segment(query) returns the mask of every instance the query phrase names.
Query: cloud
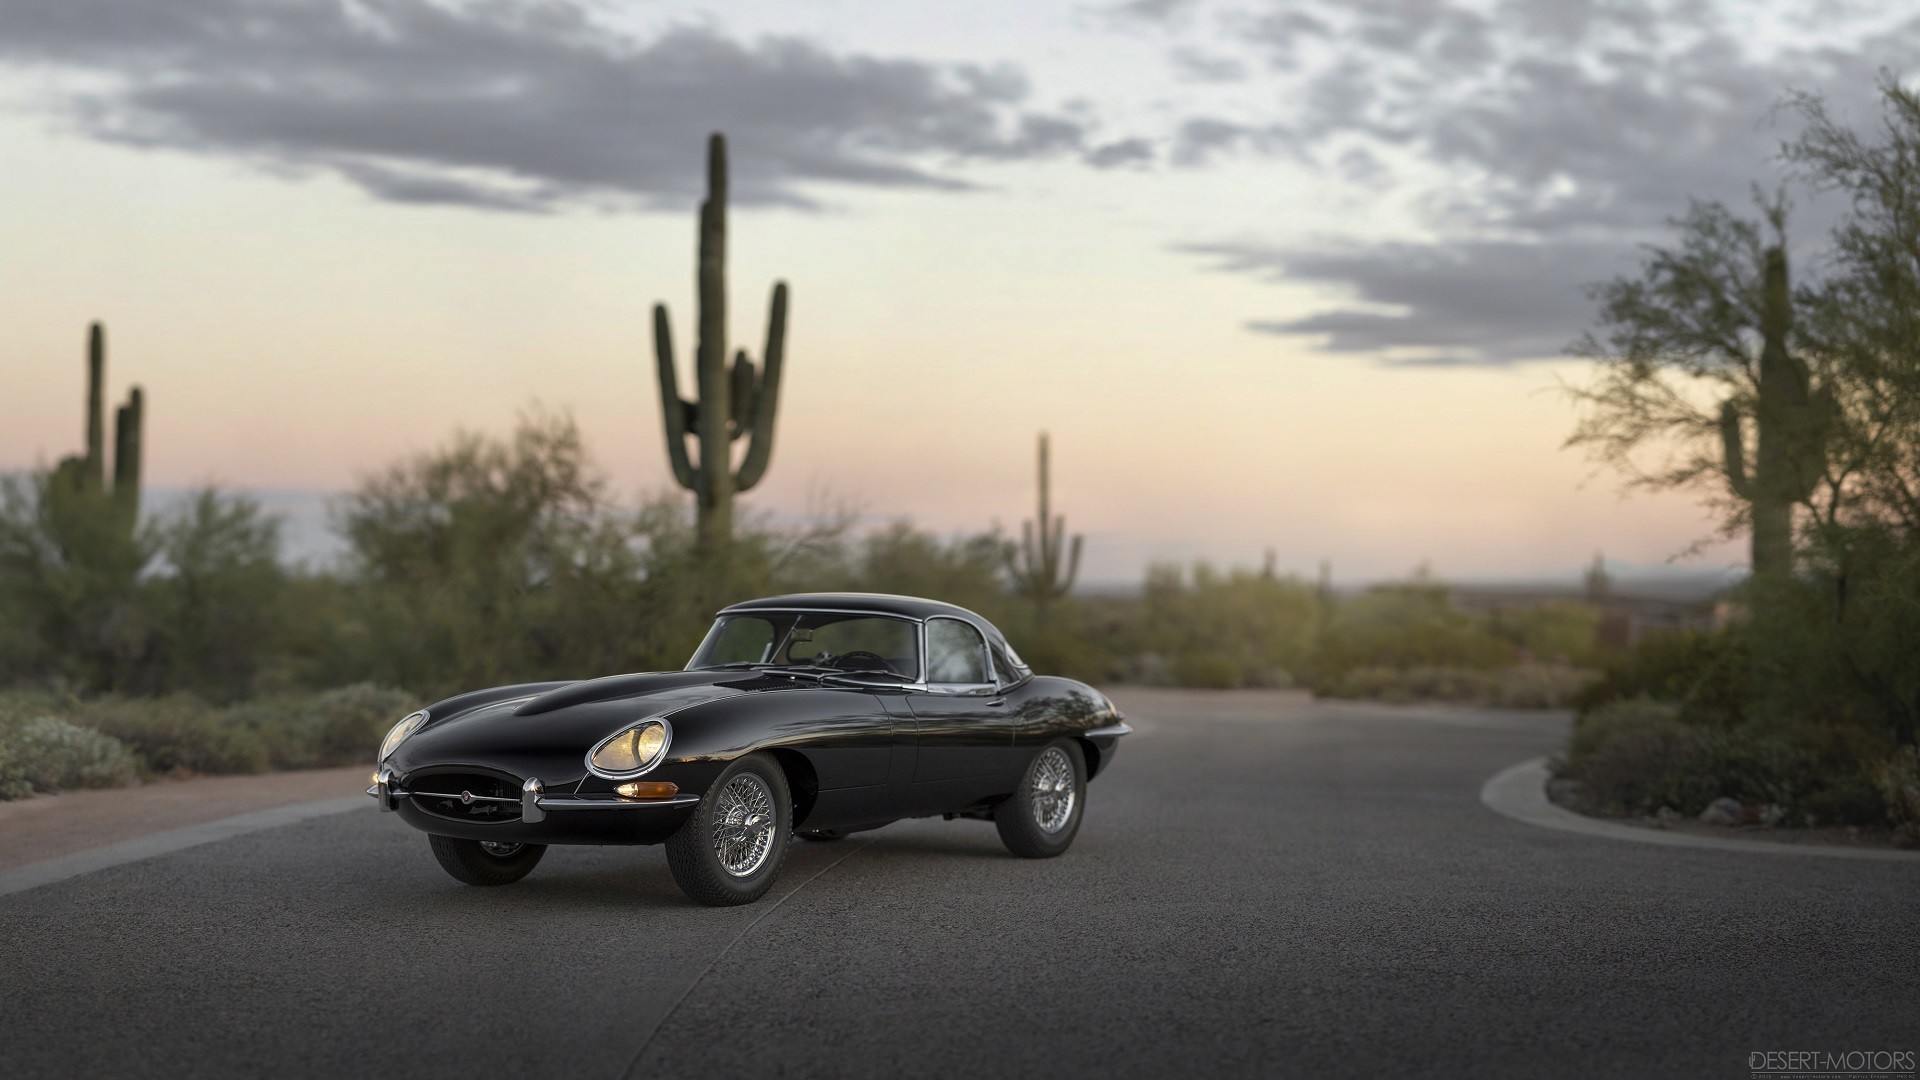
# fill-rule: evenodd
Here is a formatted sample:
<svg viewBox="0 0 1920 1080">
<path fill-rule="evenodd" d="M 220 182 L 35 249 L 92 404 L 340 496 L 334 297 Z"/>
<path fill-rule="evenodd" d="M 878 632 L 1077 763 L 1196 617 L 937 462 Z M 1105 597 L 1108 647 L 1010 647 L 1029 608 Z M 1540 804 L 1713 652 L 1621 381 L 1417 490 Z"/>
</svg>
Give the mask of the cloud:
<svg viewBox="0 0 1920 1080">
<path fill-rule="evenodd" d="M 1464 365 L 1505 364 L 1559 355 L 1589 309 L 1580 284 L 1616 271 L 1617 245 L 1605 242 L 1547 244 L 1515 241 L 1355 244 L 1298 252 L 1254 243 L 1188 244 L 1181 249 L 1209 260 L 1213 269 L 1275 280 L 1326 285 L 1352 298 L 1322 310 L 1291 318 L 1250 320 L 1248 329 L 1261 333 L 1313 336 L 1326 351 L 1391 356 L 1387 364 Z"/>
<path fill-rule="evenodd" d="M 1151 164 L 1157 157 L 1153 144 L 1148 140 L 1141 138 L 1129 138 L 1098 146 L 1085 155 L 1086 162 L 1097 168 L 1110 168 L 1126 166 Z"/>
<path fill-rule="evenodd" d="M 822 184 L 962 190 L 970 184 L 952 169 L 970 162 L 1079 157 L 1104 167 L 1120 153 L 1113 143 L 1091 150 L 1092 119 L 1031 109 L 1026 78 L 1013 67 L 954 65 L 836 53 L 804 39 L 773 37 L 743 43 L 702 27 L 679 27 L 646 42 L 624 37 L 597 23 L 581 0 L 491 0 L 457 7 L 417 0 L 0 0 L 0 65 L 85 74 L 89 88 L 63 100 L 71 121 L 92 138 L 244 159 L 276 171 L 332 173 L 385 200 L 520 210 L 678 203 L 699 187 L 705 134 L 724 129 L 740 162 L 733 193 L 739 202 L 810 205 L 809 187 Z"/>
<path fill-rule="evenodd" d="M 1639 244 L 1659 239 L 1690 196 L 1744 203 L 1751 183 L 1777 179 L 1776 148 L 1790 130 L 1769 123 L 1772 106 L 1790 89 L 1829 91 L 1845 104 L 1864 104 L 1881 66 L 1909 71 L 1920 56 L 1920 17 L 1896 21 L 1868 7 L 1852 29 L 1838 23 L 1783 40 L 1757 30 L 1773 12 L 1757 4 L 1719 5 L 1703 0 L 1276 0 L 1224 9 L 1215 21 L 1234 48 L 1265 61 L 1266 78 L 1246 85 L 1270 95 L 1265 102 L 1190 117 L 1178 130 L 1171 158 L 1180 165 L 1203 166 L 1231 154 L 1285 154 L 1362 188 L 1400 196 L 1431 243 L 1358 242 L 1337 235 L 1302 238 L 1257 258 L 1228 244 L 1190 246 L 1220 267 L 1323 283 L 1356 300 L 1305 319 L 1254 319 L 1256 331 L 1318 335 L 1332 350 L 1384 356 L 1436 349 L 1441 357 L 1496 363 L 1555 357 L 1592 317 L 1580 286 L 1631 267 Z"/>
<path fill-rule="evenodd" d="M 1179 47 L 1169 51 L 1169 59 L 1178 77 L 1187 82 L 1219 84 L 1243 82 L 1248 76 L 1247 64 L 1234 57 L 1205 51 L 1189 47 Z"/>
<path fill-rule="evenodd" d="M 1187 15 L 1200 6 L 1203 0 L 1125 0 L 1102 10 L 1108 17 L 1120 21 L 1133 21 L 1153 23 L 1175 20 Z"/>
<path fill-rule="evenodd" d="M 1286 148 L 1290 141 L 1289 131 L 1279 126 L 1255 126 L 1215 117 L 1196 117 L 1182 122 L 1174 138 L 1173 159 L 1176 164 L 1189 167 L 1206 165 L 1218 156 L 1246 146 L 1265 152 Z"/>
</svg>

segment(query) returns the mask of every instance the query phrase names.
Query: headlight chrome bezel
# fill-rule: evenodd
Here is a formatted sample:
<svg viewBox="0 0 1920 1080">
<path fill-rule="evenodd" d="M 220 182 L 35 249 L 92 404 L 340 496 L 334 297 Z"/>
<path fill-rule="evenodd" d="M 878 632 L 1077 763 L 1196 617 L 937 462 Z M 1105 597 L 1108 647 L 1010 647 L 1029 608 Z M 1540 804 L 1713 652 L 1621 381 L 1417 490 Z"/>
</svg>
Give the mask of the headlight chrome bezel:
<svg viewBox="0 0 1920 1080">
<path fill-rule="evenodd" d="M 427 710 L 421 709 L 407 715 L 392 727 L 382 741 L 377 760 L 377 764 L 383 763 L 413 734 L 430 719 Z"/>
<path fill-rule="evenodd" d="M 646 774 L 659 766 L 666 759 L 672 743 L 672 726 L 665 719 L 649 718 L 623 728 L 598 742 L 590 749 L 585 758 L 587 769 L 592 775 L 609 780 L 629 780 Z M 628 770 L 613 770 L 602 767 L 596 760 L 603 751 L 623 738 L 634 736 L 650 726 L 660 728 L 662 735 L 662 740 L 658 749 L 649 760 L 641 762 L 638 768 Z"/>
</svg>

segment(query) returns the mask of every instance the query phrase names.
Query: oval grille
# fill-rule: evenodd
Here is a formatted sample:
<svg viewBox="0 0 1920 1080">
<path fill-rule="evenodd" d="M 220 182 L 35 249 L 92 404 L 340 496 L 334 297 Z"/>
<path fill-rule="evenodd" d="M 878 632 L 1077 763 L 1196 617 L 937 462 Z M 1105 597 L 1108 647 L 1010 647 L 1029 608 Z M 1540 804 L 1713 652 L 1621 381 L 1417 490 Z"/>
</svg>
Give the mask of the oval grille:
<svg viewBox="0 0 1920 1080">
<path fill-rule="evenodd" d="M 519 820 L 521 813 L 519 785 L 498 776 L 475 773 L 439 773 L 410 779 L 408 785 L 415 805 L 426 812 L 455 820 L 470 822 L 502 822 Z"/>
</svg>

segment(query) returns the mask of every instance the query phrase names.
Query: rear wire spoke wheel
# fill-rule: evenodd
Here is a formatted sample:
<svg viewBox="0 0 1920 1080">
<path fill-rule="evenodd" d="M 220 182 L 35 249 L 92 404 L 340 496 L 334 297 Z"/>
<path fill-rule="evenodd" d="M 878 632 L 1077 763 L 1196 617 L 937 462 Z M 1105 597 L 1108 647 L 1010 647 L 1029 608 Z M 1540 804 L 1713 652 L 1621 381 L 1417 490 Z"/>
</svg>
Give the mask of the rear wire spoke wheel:
<svg viewBox="0 0 1920 1080">
<path fill-rule="evenodd" d="M 689 898 L 712 907 L 751 903 L 765 894 L 776 880 L 792 835 L 792 806 L 790 790 L 783 772 L 768 754 L 751 754 L 736 761 L 718 776 L 691 816 L 666 843 L 669 868 L 677 884 Z"/>
<path fill-rule="evenodd" d="M 1002 841 L 1013 854 L 1028 858 L 1050 858 L 1067 851 L 1078 831 L 1085 804 L 1085 764 L 1079 745 L 1064 739 L 1046 746 L 1033 759 L 1015 792 L 995 807 L 993 817 Z"/>
<path fill-rule="evenodd" d="M 510 884 L 518 881 L 532 871 L 544 855 L 545 845 L 481 841 L 434 835 L 429 835 L 432 850 L 438 862 L 454 878 L 466 884 L 480 886 L 493 886 Z"/>
</svg>

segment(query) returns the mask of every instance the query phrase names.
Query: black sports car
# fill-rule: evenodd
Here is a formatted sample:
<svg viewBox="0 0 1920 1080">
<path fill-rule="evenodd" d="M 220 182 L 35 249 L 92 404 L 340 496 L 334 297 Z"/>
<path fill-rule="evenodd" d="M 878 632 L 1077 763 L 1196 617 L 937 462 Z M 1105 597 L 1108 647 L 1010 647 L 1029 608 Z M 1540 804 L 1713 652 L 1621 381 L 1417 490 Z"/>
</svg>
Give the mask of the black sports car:
<svg viewBox="0 0 1920 1080">
<path fill-rule="evenodd" d="M 749 601 L 723 610 L 684 671 L 505 686 L 454 696 L 404 718 L 384 738 L 371 797 L 426 834 L 441 866 L 468 885 L 505 885 L 526 876 L 551 844 L 666 844 L 673 878 L 691 899 L 714 906 L 752 902 L 772 887 L 792 835 L 825 841 L 915 815 L 992 819 L 1010 851 L 1033 859 L 1059 855 L 1072 843 L 1085 809 L 1085 784 L 1108 764 L 1128 727 L 1110 699 L 1079 681 L 1034 675 L 994 626 L 969 610 L 929 600 L 869 594 L 800 594 Z"/>
</svg>

